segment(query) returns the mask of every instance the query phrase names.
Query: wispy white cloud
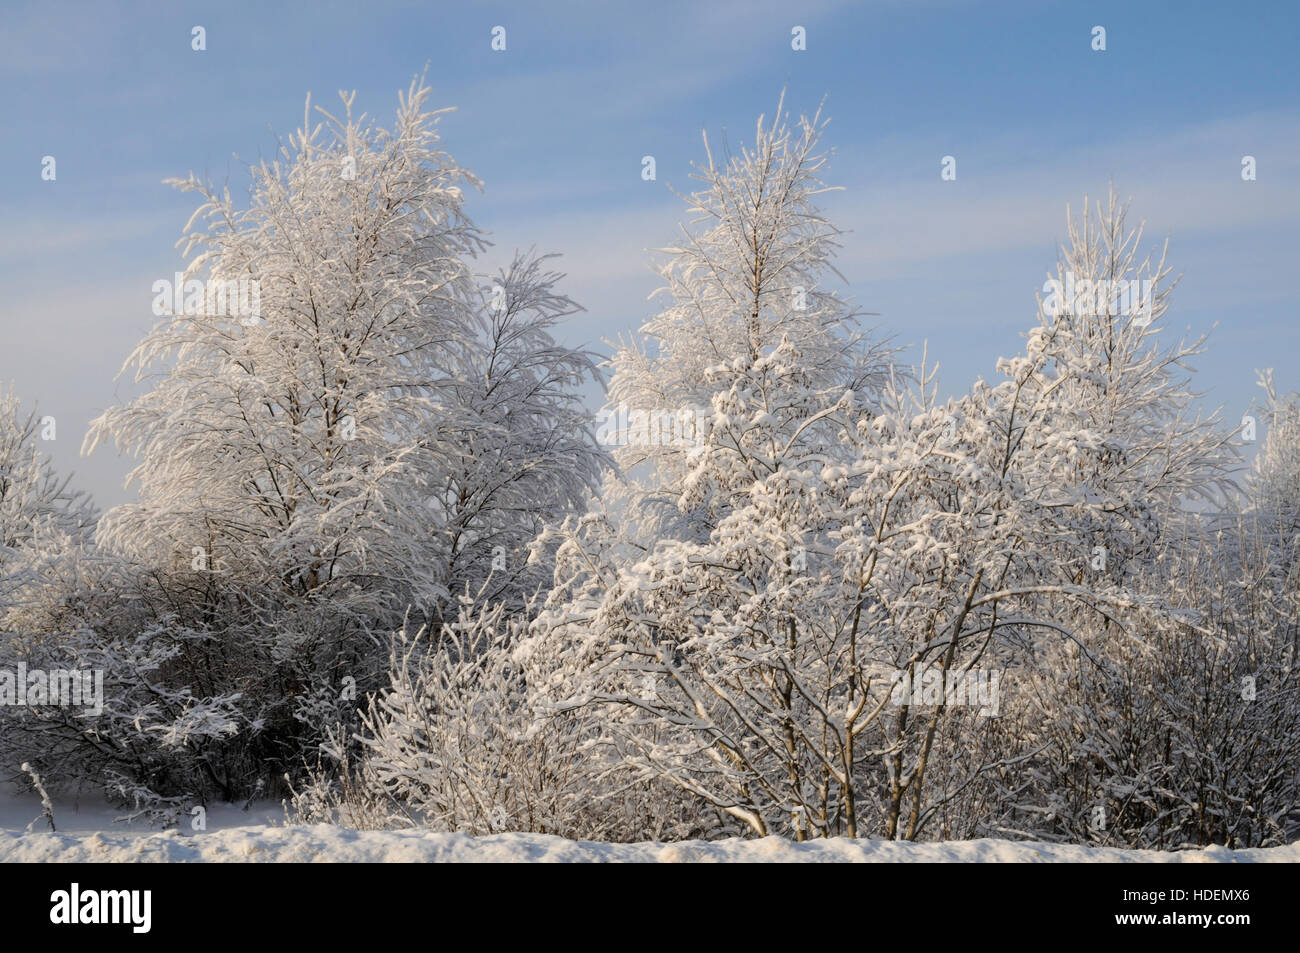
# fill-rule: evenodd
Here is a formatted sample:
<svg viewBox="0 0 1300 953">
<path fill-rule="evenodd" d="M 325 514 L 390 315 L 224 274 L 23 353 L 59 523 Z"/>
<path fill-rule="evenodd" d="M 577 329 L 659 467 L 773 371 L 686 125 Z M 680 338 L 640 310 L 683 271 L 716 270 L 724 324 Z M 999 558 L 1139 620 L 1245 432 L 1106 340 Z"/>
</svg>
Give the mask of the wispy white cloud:
<svg viewBox="0 0 1300 953">
<path fill-rule="evenodd" d="M 107 237 L 116 242 L 170 235 L 179 230 L 174 216 L 151 215 L 132 218 L 111 217 L 111 223 L 88 218 L 82 221 L 51 221 L 48 217 L 6 221 L 4 229 L 0 233 L 0 270 L 21 265 L 30 265 L 33 258 L 45 258 L 49 267 L 60 267 L 58 260 L 49 258 L 50 254 L 64 253 L 102 247 Z"/>
<path fill-rule="evenodd" d="M 887 142 L 874 151 L 869 164 L 891 173 L 852 187 L 834 204 L 836 221 L 848 222 L 855 232 L 846 239 L 842 264 L 856 275 L 867 278 L 897 274 L 900 267 L 954 256 L 1052 244 L 1063 237 L 1067 203 L 1077 213 L 1084 194 L 1103 198 L 1110 178 L 1124 197 L 1133 197 L 1133 214 L 1149 223 L 1147 239 L 1202 230 L 1257 227 L 1300 219 L 1300 115 L 1264 114 L 1179 128 L 1159 134 L 1117 138 L 1089 147 L 1063 149 L 1054 162 L 1026 161 L 1018 138 L 980 142 L 977 159 L 964 157 L 959 146 L 951 147 L 959 162 L 956 182 L 940 181 L 940 152 L 932 148 L 926 156 L 915 142 Z M 1240 158 L 1252 153 L 1260 162 L 1260 180 L 1247 183 L 1240 179 Z M 842 162 L 837 167 L 838 182 L 858 175 Z"/>
</svg>

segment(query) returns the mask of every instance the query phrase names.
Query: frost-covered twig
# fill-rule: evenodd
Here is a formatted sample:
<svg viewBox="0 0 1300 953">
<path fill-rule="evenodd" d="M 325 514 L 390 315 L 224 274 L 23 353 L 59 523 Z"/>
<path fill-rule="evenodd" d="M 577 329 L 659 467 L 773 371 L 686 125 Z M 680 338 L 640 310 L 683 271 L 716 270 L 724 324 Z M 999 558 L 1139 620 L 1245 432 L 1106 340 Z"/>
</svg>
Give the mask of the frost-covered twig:
<svg viewBox="0 0 1300 953">
<path fill-rule="evenodd" d="M 40 796 L 43 809 L 43 816 L 49 825 L 51 832 L 56 830 L 52 803 L 36 770 L 30 763 L 25 762 L 19 767 L 31 777 L 33 786 Z M 30 831 L 37 820 L 33 820 L 26 830 Z"/>
</svg>

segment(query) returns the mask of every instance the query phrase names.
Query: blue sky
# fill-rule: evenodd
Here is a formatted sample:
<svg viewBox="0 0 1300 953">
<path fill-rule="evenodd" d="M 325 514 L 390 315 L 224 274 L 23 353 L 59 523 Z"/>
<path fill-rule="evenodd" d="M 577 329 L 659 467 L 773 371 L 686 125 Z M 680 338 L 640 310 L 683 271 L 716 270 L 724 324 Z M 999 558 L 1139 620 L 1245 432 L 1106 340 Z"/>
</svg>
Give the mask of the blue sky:
<svg viewBox="0 0 1300 953">
<path fill-rule="evenodd" d="M 88 419 L 135 390 L 114 375 L 150 323 L 151 284 L 178 269 L 176 242 L 193 202 L 160 182 L 192 171 L 232 181 L 302 121 L 304 97 L 330 108 L 339 89 L 357 89 L 359 109 L 386 119 L 413 75 L 427 67 L 437 104 L 458 107 L 443 123 L 444 146 L 486 183 L 468 208 L 497 244 L 485 267 L 528 245 L 563 254 L 564 290 L 588 309 L 565 326 L 566 341 L 594 346 L 635 329 L 655 308 L 647 250 L 671 241 L 683 209 L 667 188 L 689 189 L 689 163 L 702 157 L 700 130 L 742 142 L 786 86 L 788 107 L 812 111 L 825 96 L 834 156 L 827 178 L 846 190 L 826 196 L 826 213 L 850 233 L 838 263 L 858 304 L 901 345 L 927 344 L 948 393 L 993 374 L 996 357 L 1017 352 L 1065 228 L 1065 209 L 1115 182 L 1155 241 L 1170 236 L 1170 262 L 1184 276 L 1164 323 L 1168 334 L 1214 330 L 1196 380 L 1210 403 L 1238 418 L 1257 395 L 1254 368 L 1274 367 L 1282 389 L 1300 390 L 1300 292 L 1293 277 L 1300 240 L 1300 4 L 1159 2 L 736 2 L 536 3 L 11 3 L 0 16 L 0 75 L 6 86 L 0 159 L 0 278 L 7 293 L 0 314 L 0 379 L 59 422 L 51 456 L 104 506 L 129 497 L 120 484 L 129 464 L 103 446 L 89 459 L 77 455 Z M 957 181 L 939 180 L 943 155 L 957 157 Z M 1258 180 L 1241 181 L 1241 156 L 1256 156 Z M 641 180 L 641 156 L 655 155 L 658 181 Z M 1093 26 L 1107 28 L 1106 52 L 1090 49 Z M 57 158 L 57 181 L 41 181 L 44 155 Z M 507 29 L 507 51 L 489 49 L 496 24 Z M 207 51 L 191 50 L 192 26 L 206 29 Z M 795 24 L 807 29 L 807 50 L 790 49 Z"/>
</svg>

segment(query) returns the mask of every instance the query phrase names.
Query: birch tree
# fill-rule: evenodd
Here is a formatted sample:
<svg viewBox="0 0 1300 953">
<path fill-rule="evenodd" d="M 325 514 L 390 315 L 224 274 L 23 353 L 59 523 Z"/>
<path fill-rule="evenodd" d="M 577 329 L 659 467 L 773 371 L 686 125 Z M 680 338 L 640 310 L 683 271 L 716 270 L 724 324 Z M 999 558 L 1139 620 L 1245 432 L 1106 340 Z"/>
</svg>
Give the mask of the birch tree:
<svg viewBox="0 0 1300 953">
<path fill-rule="evenodd" d="M 252 166 L 248 203 L 193 176 L 172 183 L 202 199 L 179 244 L 188 258 L 180 297 L 160 292 L 158 306 L 181 300 L 136 347 L 123 368 L 151 386 L 141 398 L 107 411 L 93 423 L 84 450 L 107 438 L 140 461 L 130 476 L 140 499 L 107 512 L 99 528 L 103 544 L 148 569 L 143 597 L 156 614 L 210 635 L 193 669 L 213 681 L 209 691 L 239 693 L 251 732 L 229 756 L 264 762 L 274 778 L 301 760 L 329 724 L 354 719 L 358 694 L 382 685 L 388 637 L 410 611 L 434 625 L 464 587 L 492 573 L 500 595 L 519 600 L 530 584 L 517 554 L 542 520 L 563 512 L 594 482 L 602 459 L 576 394 L 583 378 L 595 373 L 589 355 L 559 345 L 550 334 L 557 319 L 574 309 L 536 259 L 521 257 L 500 277 L 505 307 L 490 312 L 472 263 L 487 243 L 465 209 L 465 190 L 479 183 L 442 148 L 428 85 L 418 78 L 402 96 L 391 128 L 353 112 L 354 95 L 344 95 L 338 114 L 308 107 L 302 127 L 285 141 L 277 158 Z M 235 309 L 210 289 L 248 288 Z M 502 572 L 493 567 L 498 548 L 515 561 Z"/>
<path fill-rule="evenodd" d="M 689 465 L 686 458 L 712 414 L 711 397 L 728 389 L 727 377 L 710 373 L 716 366 L 744 369 L 772 353 L 784 339 L 796 344 L 812 386 L 836 401 L 848 389 L 868 396 L 885 382 L 890 349 L 862 332 L 859 312 L 830 285 L 834 279 L 843 280 L 833 263 L 843 232 L 826 218 L 817 203 L 836 189 L 822 180 L 830 155 L 821 142 L 828 122 L 819 111 L 792 122 L 785 109 L 783 93 L 771 118 L 759 116 L 752 141 L 735 154 L 726 143 L 717 154 L 704 134 L 705 159 L 692 174 L 702 187 L 683 199 L 689 212 L 676 244 L 659 250 L 658 272 L 665 283 L 655 296 L 665 299 L 665 308 L 642 325 L 635 338 L 620 343 L 612 358 L 608 410 L 664 415 L 684 421 L 682 439 L 663 439 L 652 431 L 617 448 L 616 460 L 635 485 L 610 489 L 627 491 L 629 525 L 642 525 L 645 538 L 701 532 L 699 519 L 677 507 L 680 481 Z"/>
<path fill-rule="evenodd" d="M 474 344 L 457 355 L 440 416 L 430 422 L 429 449 L 438 464 L 437 482 L 430 485 L 430 516 L 443 535 L 444 587 L 449 593 L 480 592 L 487 603 L 505 602 L 517 611 L 550 580 L 549 559 L 531 557 L 531 545 L 545 525 L 586 506 L 610 460 L 594 439 L 592 415 L 583 402 L 579 386 L 603 380 L 594 353 L 561 345 L 553 336 L 559 322 L 581 308 L 556 290 L 561 274 L 547 270 L 549 256 L 518 254 L 491 282 L 481 282 L 473 317 Z"/>
</svg>

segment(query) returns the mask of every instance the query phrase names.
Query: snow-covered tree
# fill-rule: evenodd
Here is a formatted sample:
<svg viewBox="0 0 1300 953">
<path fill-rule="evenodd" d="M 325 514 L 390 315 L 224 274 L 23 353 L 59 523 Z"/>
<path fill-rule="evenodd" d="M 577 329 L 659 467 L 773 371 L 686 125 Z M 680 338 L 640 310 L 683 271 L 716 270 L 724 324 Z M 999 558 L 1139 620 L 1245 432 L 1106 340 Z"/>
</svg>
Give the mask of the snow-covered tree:
<svg viewBox="0 0 1300 953">
<path fill-rule="evenodd" d="M 846 704 L 866 726 L 879 709 L 863 681 L 870 676 L 851 665 L 853 607 L 834 568 L 808 556 L 825 538 L 825 509 L 816 487 L 835 454 L 816 439 L 819 423 L 845 426 L 855 416 L 851 395 L 829 404 L 806 375 L 798 351 L 787 342 L 752 362 L 742 357 L 713 371 L 729 389 L 715 396 L 707 441 L 693 457 L 683 494 L 688 504 L 718 523 L 706 541 L 661 540 L 652 551 L 621 566 L 613 528 L 600 518 L 569 525 L 557 555 L 559 583 L 523 655 L 560 704 L 603 708 L 614 743 L 641 777 L 670 783 L 759 833 L 854 832 L 852 786 L 858 725 L 837 726 Z M 554 655 L 559 666 L 548 672 L 541 663 Z"/>
<path fill-rule="evenodd" d="M 443 585 L 448 592 L 481 591 L 488 602 L 507 601 L 515 611 L 550 580 L 547 560 L 529 558 L 531 544 L 546 524 L 585 506 L 608 462 L 604 451 L 594 441 L 591 416 L 577 388 L 584 382 L 601 380 L 593 354 L 557 344 L 552 332 L 558 322 L 580 308 L 555 290 L 560 275 L 546 270 L 545 257 L 517 255 L 510 266 L 481 288 L 482 300 L 474 314 L 475 344 L 457 356 L 440 416 L 431 423 L 430 449 L 438 465 L 438 482 L 429 499 L 431 516 L 445 536 Z"/>
<path fill-rule="evenodd" d="M 1293 567 L 1300 563 L 1300 394 L 1278 395 L 1272 372 L 1267 371 L 1260 374 L 1260 385 L 1265 391 L 1268 403 L 1265 408 L 1265 435 L 1248 481 L 1249 487 L 1251 512 L 1261 531 L 1274 543 L 1280 567 Z"/>
<path fill-rule="evenodd" d="M 391 129 L 354 114 L 349 94 L 338 117 L 322 110 L 286 141 L 277 160 L 254 165 L 247 204 L 193 177 L 173 183 L 203 198 L 180 243 L 190 259 L 179 289 L 161 287 L 155 307 L 171 309 L 137 347 L 125 366 L 153 385 L 146 394 L 94 421 L 85 450 L 106 438 L 140 459 L 130 478 L 139 485 L 139 501 L 110 510 L 99 525 L 101 543 L 146 569 L 143 597 L 157 616 L 175 616 L 180 627 L 209 633 L 197 670 L 213 680 L 209 693 L 239 693 L 252 734 L 232 756 L 264 761 L 273 780 L 331 725 L 353 717 L 360 693 L 382 684 L 387 638 L 410 611 L 434 624 L 459 589 L 492 573 L 498 596 L 519 602 L 533 583 L 519 556 L 542 520 L 562 514 L 595 482 L 603 460 L 576 394 L 594 369 L 588 354 L 558 345 L 550 334 L 556 320 L 573 308 L 535 258 L 520 257 L 499 279 L 500 295 L 484 292 L 471 266 L 486 242 L 465 211 L 463 190 L 478 181 L 441 148 L 429 87 L 418 78 L 402 97 Z"/>
<path fill-rule="evenodd" d="M 131 478 L 140 484 L 140 500 L 107 513 L 101 530 L 108 543 L 154 562 L 220 576 L 223 589 L 256 606 L 280 598 L 329 603 L 334 619 L 364 625 L 410 602 L 420 606 L 446 594 L 432 564 L 421 476 L 431 468 L 423 429 L 437 409 L 436 397 L 468 335 L 465 302 L 472 288 L 464 257 L 480 247 L 479 234 L 463 213 L 462 187 L 475 181 L 437 146 L 436 113 L 426 110 L 429 87 L 415 83 L 402 100 L 392 132 L 352 116 L 350 96 L 344 118 L 304 126 L 283 146 L 280 160 L 254 166 L 248 208 L 192 177 L 175 184 L 204 198 L 182 242 L 192 257 L 185 275 L 187 286 L 207 269 L 207 288 L 224 281 L 255 281 L 257 307 L 241 314 L 208 307 L 206 299 L 164 318 L 136 349 L 126 366 L 158 375 L 152 390 L 126 406 L 109 409 L 91 428 L 87 451 L 103 436 L 142 458 Z"/>
<path fill-rule="evenodd" d="M 758 118 L 753 143 L 734 153 L 727 146 L 717 157 L 704 134 L 706 159 L 693 174 L 703 187 L 686 197 L 689 221 L 680 225 L 680 242 L 662 250 L 658 271 L 665 284 L 656 294 L 667 298 L 666 308 L 643 324 L 636 339 L 621 342 L 612 358 L 608 412 L 678 420 L 674 437 L 665 440 L 654 424 L 641 429 L 614 452 L 621 469 L 637 484 L 609 488 L 628 497 L 626 520 L 645 538 L 701 532 L 700 520 L 677 505 L 689 453 L 712 414 L 712 397 L 728 390 L 728 378 L 711 373 L 717 365 L 742 369 L 771 354 L 785 339 L 796 344 L 812 387 L 837 400 L 847 389 L 868 397 L 887 377 L 889 349 L 859 330 L 860 314 L 829 285 L 832 279 L 841 277 L 832 264 L 842 231 L 825 218 L 817 204 L 823 194 L 838 190 L 821 179 L 830 155 L 820 145 L 827 123 L 820 110 L 793 123 L 786 112 L 783 94 L 771 119 Z"/>
<path fill-rule="evenodd" d="M 95 515 L 86 496 L 70 488 L 70 478 L 59 479 L 37 442 L 42 429 L 52 425 L 33 410 L 24 416 L 17 396 L 11 389 L 0 393 L 0 570 L 7 578 L 13 574 L 10 562 L 44 530 L 60 531 L 81 538 L 93 527 Z"/>
<path fill-rule="evenodd" d="M 43 425 L 34 412 L 24 417 L 12 392 L 0 397 L 0 668 L 24 700 L 0 707 L 0 773 L 22 779 L 18 766 L 30 761 L 53 790 L 86 790 L 110 794 L 148 811 L 167 811 L 207 786 L 199 765 L 207 742 L 222 740 L 237 730 L 234 698 L 202 697 L 200 687 L 169 687 L 163 674 L 192 643 L 193 633 L 183 635 L 144 615 L 130 597 L 134 587 L 126 566 L 94 545 L 94 512 L 85 496 L 68 489 L 68 479 L 59 479 L 35 441 Z M 20 670 L 71 686 L 71 677 L 101 678 L 97 692 L 84 682 L 74 706 L 61 696 L 30 704 L 29 682 L 17 683 Z M 170 791 L 172 800 L 158 795 L 158 789 Z"/>
<path fill-rule="evenodd" d="M 1155 556 L 1162 526 L 1195 500 L 1219 503 L 1233 490 L 1232 476 L 1240 457 L 1218 414 L 1204 414 L 1196 409 L 1197 393 L 1190 387 L 1191 359 L 1203 352 L 1204 336 L 1193 342 L 1162 343 L 1174 284 L 1166 261 L 1167 243 L 1157 259 L 1142 250 L 1144 227 L 1127 225 L 1128 209 L 1112 186 L 1106 203 L 1091 208 L 1086 196 L 1078 219 L 1067 213 L 1068 241 L 1040 300 L 1034 352 L 1042 364 L 1035 371 L 1051 391 L 1053 426 L 1073 432 L 1070 453 L 1042 455 L 1037 491 L 1044 502 L 1073 509 L 1080 535 L 1072 542 L 1078 555 L 1073 567 L 1076 579 L 1093 570 L 1118 576 Z M 1124 531 L 1118 536 L 1105 532 L 1119 517 Z M 1101 570 L 1090 569 L 1096 555 L 1103 555 Z"/>
<path fill-rule="evenodd" d="M 1052 512 L 1060 532 L 1035 539 L 1039 554 L 1052 553 L 1058 580 L 1106 593 L 1110 608 L 1104 614 L 1065 605 L 1051 612 L 1065 639 L 1043 639 L 1017 630 L 1023 658 L 1000 732 L 977 745 L 982 752 L 1024 751 L 1024 767 L 989 779 L 996 791 L 981 790 L 983 820 L 956 836 L 998 833 L 1166 848 L 1214 842 L 1256 845 L 1283 835 L 1292 787 L 1282 750 L 1251 736 L 1257 732 L 1292 736 L 1294 679 L 1286 632 L 1267 606 L 1288 605 L 1287 586 L 1266 570 L 1252 528 L 1191 511 L 1189 504 L 1230 502 L 1238 454 L 1231 435 L 1216 417 L 1195 412 L 1187 365 L 1203 342 L 1161 348 L 1156 323 L 1169 307 L 1165 261 L 1135 263 L 1142 229 L 1128 230 L 1113 190 L 1107 207 L 1070 225 L 1070 240 L 1024 357 L 1005 365 L 1041 406 L 1043 425 L 1023 432 L 1050 438 L 1025 456 L 1024 489 L 1027 500 Z M 1243 701 L 1241 679 L 1260 679 L 1259 703 Z M 1250 766 L 1231 767 L 1248 748 Z M 952 755 L 971 757 L 969 746 L 958 745 Z M 1035 599 L 1035 613 L 1049 607 Z"/>
</svg>

